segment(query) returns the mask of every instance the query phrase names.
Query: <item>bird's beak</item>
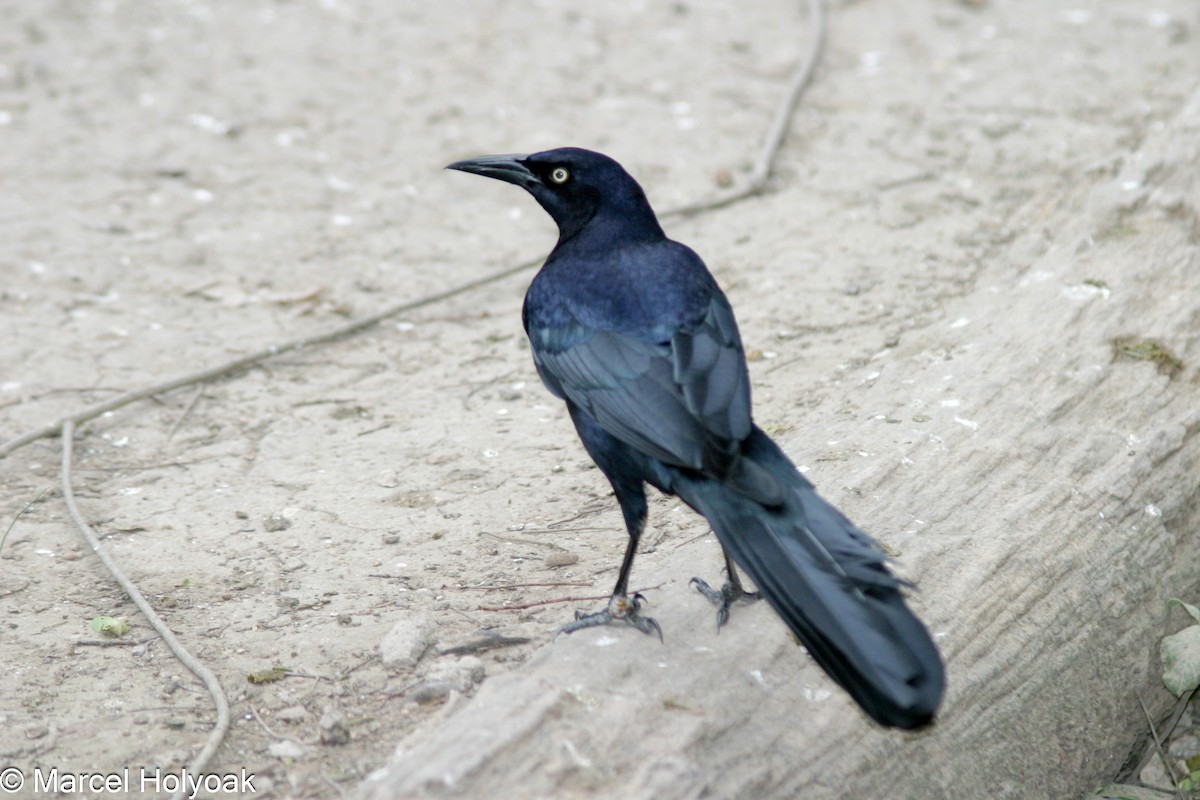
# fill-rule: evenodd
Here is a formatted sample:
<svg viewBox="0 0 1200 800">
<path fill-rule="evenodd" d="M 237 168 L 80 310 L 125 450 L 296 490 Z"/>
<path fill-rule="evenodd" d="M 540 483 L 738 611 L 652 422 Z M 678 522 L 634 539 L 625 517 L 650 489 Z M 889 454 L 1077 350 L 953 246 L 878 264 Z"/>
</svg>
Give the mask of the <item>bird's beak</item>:
<svg viewBox="0 0 1200 800">
<path fill-rule="evenodd" d="M 542 182 L 523 164 L 526 155 L 510 154 L 502 155 L 485 156 L 462 160 L 449 164 L 444 168 L 476 174 L 514 184 L 527 189 Z"/>
</svg>

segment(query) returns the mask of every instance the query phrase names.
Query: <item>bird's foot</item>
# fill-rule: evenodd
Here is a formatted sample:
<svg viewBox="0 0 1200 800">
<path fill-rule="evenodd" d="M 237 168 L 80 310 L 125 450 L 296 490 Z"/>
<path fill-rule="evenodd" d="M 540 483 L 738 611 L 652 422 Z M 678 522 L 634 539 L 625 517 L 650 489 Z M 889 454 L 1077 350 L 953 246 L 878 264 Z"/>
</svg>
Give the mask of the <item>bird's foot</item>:
<svg viewBox="0 0 1200 800">
<path fill-rule="evenodd" d="M 760 599 L 759 593 L 745 590 L 739 581 L 728 581 L 718 590 L 714 589 L 706 582 L 698 577 L 693 577 L 688 584 L 696 586 L 697 590 L 718 608 L 717 619 L 717 629 L 719 634 L 720 629 L 728 620 L 731 604 L 737 600 L 754 601 Z"/>
<path fill-rule="evenodd" d="M 646 634 L 657 634 L 658 638 L 663 642 L 663 634 L 660 626 L 655 619 L 640 614 L 640 608 L 645 598 L 639 593 L 630 597 L 624 594 L 616 594 L 611 597 L 606 608 L 598 612 L 586 614 L 577 610 L 575 620 L 559 628 L 555 635 L 572 633 L 579 630 L 620 621 L 631 625 Z"/>
</svg>

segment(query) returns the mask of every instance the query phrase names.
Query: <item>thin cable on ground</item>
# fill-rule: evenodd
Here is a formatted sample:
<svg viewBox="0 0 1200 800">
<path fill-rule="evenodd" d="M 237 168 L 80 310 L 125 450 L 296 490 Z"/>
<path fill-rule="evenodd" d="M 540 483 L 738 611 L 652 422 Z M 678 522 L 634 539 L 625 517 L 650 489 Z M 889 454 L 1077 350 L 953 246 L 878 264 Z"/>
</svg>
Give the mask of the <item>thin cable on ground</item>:
<svg viewBox="0 0 1200 800">
<path fill-rule="evenodd" d="M 205 684 L 217 710 L 217 720 L 205 746 L 195 758 L 189 768 L 193 776 L 199 777 L 222 741 L 229 727 L 231 719 L 227 698 L 216 676 L 178 641 L 174 634 L 148 603 L 135 585 L 131 583 L 101 544 L 95 533 L 81 515 L 74 497 L 71 477 L 75 423 L 70 418 L 63 423 L 61 482 L 63 497 L 72 520 L 105 567 L 167 645 L 176 658 Z M 172 797 L 177 799 L 185 796 L 187 789 L 183 785 Z"/>
<path fill-rule="evenodd" d="M 741 187 L 714 198 L 670 209 L 660 213 L 659 217 L 672 216 L 686 216 L 705 211 L 718 209 L 760 193 L 765 189 L 774 167 L 776 159 L 788 132 L 796 108 L 805 91 L 811 83 L 824 46 L 825 24 L 822 0 L 809 0 L 809 40 L 803 60 L 793 73 L 786 93 L 778 108 L 759 155 L 745 184 Z"/>
<path fill-rule="evenodd" d="M 270 346 L 215 366 L 192 372 L 129 392 L 91 406 L 13 439 L 0 446 L 0 459 L 34 441 L 59 434 L 68 422 L 79 424 L 138 401 L 183 387 L 223 377 L 261 362 L 294 351 L 326 343 L 361 332 L 399 314 L 442 301 L 507 277 L 531 267 L 536 263 L 532 259 L 414 301 L 405 301 L 388 307 L 374 314 L 327 331 Z"/>
</svg>

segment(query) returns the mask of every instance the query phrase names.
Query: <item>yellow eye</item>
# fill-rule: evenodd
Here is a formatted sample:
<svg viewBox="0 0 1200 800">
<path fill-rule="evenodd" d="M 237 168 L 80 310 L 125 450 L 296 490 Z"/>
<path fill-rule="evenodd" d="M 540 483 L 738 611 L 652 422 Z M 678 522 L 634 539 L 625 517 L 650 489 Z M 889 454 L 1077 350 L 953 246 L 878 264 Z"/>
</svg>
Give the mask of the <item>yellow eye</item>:
<svg viewBox="0 0 1200 800">
<path fill-rule="evenodd" d="M 564 184 L 569 179 L 570 175 L 567 169 L 561 166 L 555 168 L 550 175 L 552 181 L 557 184 Z"/>
</svg>

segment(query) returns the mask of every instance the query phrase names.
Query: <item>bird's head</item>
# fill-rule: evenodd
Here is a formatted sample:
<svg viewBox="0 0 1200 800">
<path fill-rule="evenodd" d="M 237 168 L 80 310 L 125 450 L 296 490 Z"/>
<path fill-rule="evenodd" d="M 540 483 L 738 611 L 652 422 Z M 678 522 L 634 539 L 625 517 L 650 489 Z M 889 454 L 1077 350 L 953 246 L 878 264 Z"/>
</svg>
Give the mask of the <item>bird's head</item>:
<svg viewBox="0 0 1200 800">
<path fill-rule="evenodd" d="M 618 162 L 603 154 L 578 148 L 560 148 L 532 154 L 485 156 L 454 162 L 445 168 L 472 173 L 518 185 L 527 190 L 550 215 L 559 227 L 561 242 L 573 237 L 596 217 L 620 219 L 628 232 L 643 230 L 661 235 L 661 229 L 641 187 Z"/>
</svg>

